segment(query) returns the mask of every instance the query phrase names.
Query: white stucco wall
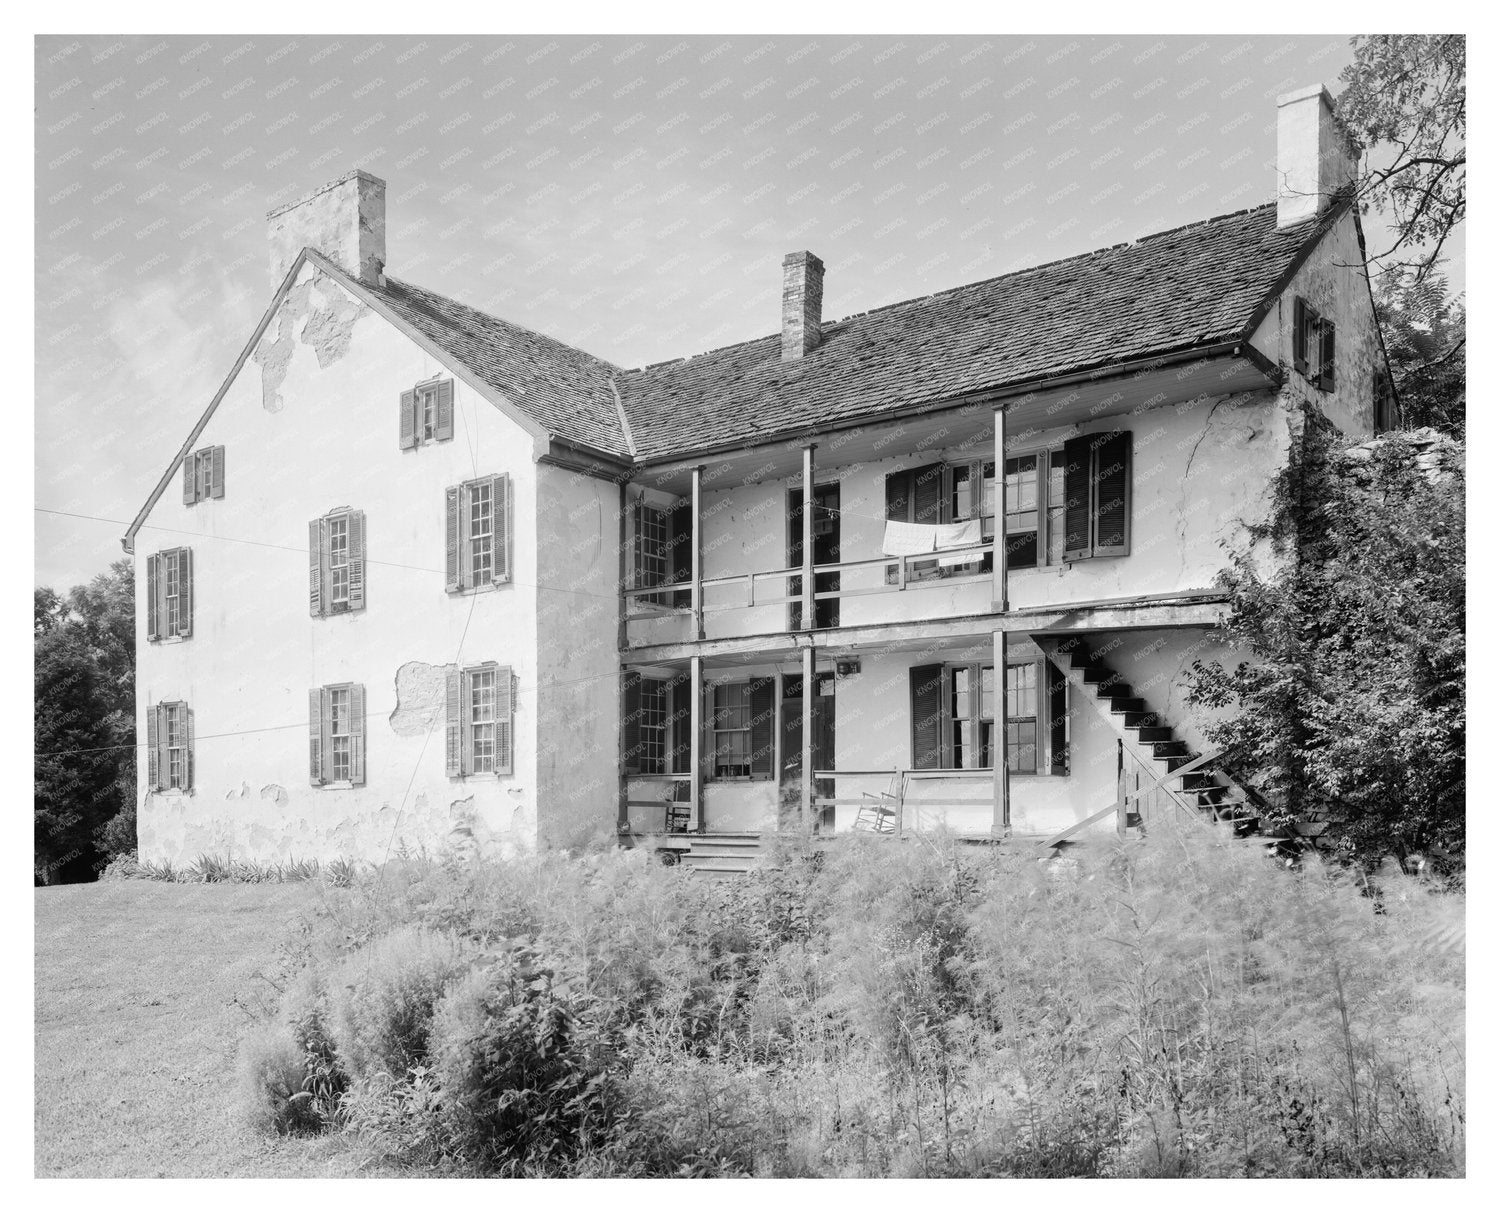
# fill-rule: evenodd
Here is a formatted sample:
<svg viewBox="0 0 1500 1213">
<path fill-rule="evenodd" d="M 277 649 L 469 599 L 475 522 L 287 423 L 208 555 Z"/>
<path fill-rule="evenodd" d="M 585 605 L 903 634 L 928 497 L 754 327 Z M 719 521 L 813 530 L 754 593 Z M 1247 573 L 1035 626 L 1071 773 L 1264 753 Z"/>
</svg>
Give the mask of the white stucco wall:
<svg viewBox="0 0 1500 1213">
<path fill-rule="evenodd" d="M 1351 211 L 1343 215 L 1305 261 L 1252 336 L 1251 345 L 1284 369 L 1288 398 L 1312 400 L 1349 438 L 1364 439 L 1374 433 L 1372 378 L 1381 358 L 1377 326 L 1365 276 L 1355 216 Z M 1335 323 L 1335 384 L 1333 392 L 1320 391 L 1293 369 L 1292 327 L 1295 297 L 1304 297 L 1315 310 Z"/>
<path fill-rule="evenodd" d="M 303 282 L 261 341 L 261 357 L 246 362 L 196 445 L 226 446 L 226 496 L 186 507 L 174 477 L 137 536 L 138 734 L 144 740 L 146 708 L 162 700 L 187 700 L 197 733 L 193 793 L 147 793 L 145 759 L 140 762 L 142 856 L 185 863 L 203 852 L 267 860 L 296 857 L 381 859 L 393 847 L 436 847 L 466 833 L 498 848 L 533 844 L 537 838 L 539 697 L 536 512 L 539 479 L 529 434 L 460 381 L 455 386 L 455 439 L 402 452 L 398 445 L 398 393 L 446 368 L 309 266 Z M 487 661 L 510 665 L 516 680 L 514 775 L 450 780 L 445 773 L 441 669 L 426 671 L 427 690 L 396 715 L 396 670 L 411 661 L 436 667 Z M 464 596 L 444 591 L 444 487 L 490 472 L 510 474 L 514 506 L 512 584 Z M 308 521 L 344 504 L 366 511 L 368 606 L 362 611 L 318 620 L 308 610 Z M 361 788 L 314 788 L 308 778 L 308 688 L 344 681 L 364 683 L 367 696 L 367 780 Z M 194 549 L 194 635 L 182 642 L 146 642 L 146 556 L 179 544 Z M 553 496 L 572 490 L 548 483 Z"/>
</svg>

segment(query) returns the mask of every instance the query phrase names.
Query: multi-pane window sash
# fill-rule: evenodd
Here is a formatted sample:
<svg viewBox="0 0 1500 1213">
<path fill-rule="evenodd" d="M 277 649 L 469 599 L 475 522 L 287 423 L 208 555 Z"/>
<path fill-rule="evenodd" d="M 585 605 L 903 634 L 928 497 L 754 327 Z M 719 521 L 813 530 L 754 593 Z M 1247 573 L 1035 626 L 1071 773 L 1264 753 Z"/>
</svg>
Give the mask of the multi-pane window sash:
<svg viewBox="0 0 1500 1213">
<path fill-rule="evenodd" d="M 995 761 L 995 687 L 993 666 L 937 664 L 910 670 L 913 768 L 920 769 L 989 769 Z M 1016 773 L 1068 774 L 1068 704 L 1066 680 L 1045 660 L 1008 665 L 1005 678 L 1007 768 Z"/>
<path fill-rule="evenodd" d="M 399 437 L 401 450 L 410 449 L 426 443 L 450 440 L 453 436 L 454 382 L 451 378 L 418 385 L 401 393 Z"/>
<path fill-rule="evenodd" d="M 509 775 L 513 769 L 513 740 L 514 706 L 513 679 L 510 668 L 492 662 L 448 671 L 446 692 L 446 770 L 451 777 L 484 774 Z"/>
<path fill-rule="evenodd" d="M 511 513 L 510 480 L 508 475 L 492 475 L 451 487 L 446 492 L 446 524 L 445 577 L 448 593 L 509 583 L 511 577 Z"/>
<path fill-rule="evenodd" d="M 749 682 L 719 684 L 714 689 L 714 706 L 712 729 L 714 737 L 713 758 L 713 772 L 716 779 L 748 778 L 751 773 L 751 707 Z"/>
<path fill-rule="evenodd" d="M 149 706 L 147 710 L 147 783 L 150 791 L 191 791 L 193 787 L 194 757 L 193 714 L 184 701 L 172 701 Z"/>
<path fill-rule="evenodd" d="M 363 609 L 366 604 L 366 525 L 364 511 L 342 508 L 309 523 L 309 608 L 311 616 L 318 617 Z"/>
<path fill-rule="evenodd" d="M 363 785 L 365 781 L 365 690 L 362 684 L 345 683 L 313 688 L 309 692 L 309 781 L 316 786 L 331 784 Z"/>
<path fill-rule="evenodd" d="M 1293 362 L 1296 370 L 1322 391 L 1333 391 L 1335 386 L 1334 364 L 1335 360 L 1335 323 L 1322 316 L 1301 297 L 1294 299 L 1292 332 L 1293 346 Z"/>
<path fill-rule="evenodd" d="M 194 594 L 192 550 L 188 548 L 177 548 L 150 555 L 147 559 L 147 636 L 150 641 L 186 637 L 192 635 Z"/>
<path fill-rule="evenodd" d="M 183 504 L 192 505 L 201 500 L 224 497 L 224 449 L 222 445 L 202 449 L 185 456 L 182 463 L 183 471 Z"/>
</svg>

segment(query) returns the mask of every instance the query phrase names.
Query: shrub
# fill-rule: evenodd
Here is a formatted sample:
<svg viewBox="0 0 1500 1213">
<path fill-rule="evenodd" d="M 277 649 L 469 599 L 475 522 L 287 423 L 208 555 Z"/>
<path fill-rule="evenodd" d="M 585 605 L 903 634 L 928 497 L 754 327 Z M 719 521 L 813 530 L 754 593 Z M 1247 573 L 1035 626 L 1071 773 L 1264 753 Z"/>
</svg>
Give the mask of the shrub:
<svg viewBox="0 0 1500 1213">
<path fill-rule="evenodd" d="M 290 1028 L 284 1023 L 272 1022 L 260 1025 L 251 1031 L 242 1043 L 239 1056 L 239 1106 L 249 1126 L 256 1131 L 282 1135 L 318 1132 L 324 1120 L 314 1093 L 308 1089 L 303 1051 Z"/>
<path fill-rule="evenodd" d="M 463 972 L 469 959 L 457 938 L 418 927 L 401 927 L 348 957 L 328 976 L 328 1022 L 339 1066 L 352 1078 L 360 1079 L 381 1073 L 400 1080 L 414 1067 L 425 1063 L 428 1051 L 428 1032 L 435 1006 L 447 982 Z"/>
</svg>

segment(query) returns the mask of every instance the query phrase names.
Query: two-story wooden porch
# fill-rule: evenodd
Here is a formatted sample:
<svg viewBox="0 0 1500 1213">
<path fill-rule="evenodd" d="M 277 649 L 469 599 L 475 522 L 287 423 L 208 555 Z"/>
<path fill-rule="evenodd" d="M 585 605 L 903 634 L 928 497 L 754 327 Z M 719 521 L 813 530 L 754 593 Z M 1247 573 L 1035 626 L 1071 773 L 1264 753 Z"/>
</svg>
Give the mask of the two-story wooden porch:
<svg viewBox="0 0 1500 1213">
<path fill-rule="evenodd" d="M 1182 708 L 1176 682 L 1184 661 L 1211 648 L 1223 597 L 1213 589 L 1227 529 L 1252 510 L 1288 448 L 1278 424 L 1275 373 L 1234 347 L 1212 356 L 1153 364 L 936 411 L 658 465 L 626 485 L 622 502 L 624 730 L 620 831 L 680 849 L 683 837 L 747 837 L 781 829 L 910 831 L 942 825 L 963 837 L 1044 839 L 1086 821 L 1115 800 L 1122 764 L 1164 775 L 1199 747 L 1175 733 L 1166 715 Z M 1230 445 L 1224 434 L 1255 435 Z"/>
</svg>

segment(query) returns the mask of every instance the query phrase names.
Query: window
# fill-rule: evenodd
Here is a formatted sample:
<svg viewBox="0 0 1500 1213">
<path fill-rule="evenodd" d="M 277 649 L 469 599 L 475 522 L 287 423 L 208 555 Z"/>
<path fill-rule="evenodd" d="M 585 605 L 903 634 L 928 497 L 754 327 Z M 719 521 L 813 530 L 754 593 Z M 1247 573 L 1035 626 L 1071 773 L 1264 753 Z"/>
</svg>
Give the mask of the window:
<svg viewBox="0 0 1500 1213">
<path fill-rule="evenodd" d="M 994 538 L 994 464 L 988 463 L 949 465 L 935 463 L 886 475 L 886 520 L 925 525 L 938 525 L 980 518 L 982 535 Z M 970 554 L 967 558 L 943 557 L 907 561 L 907 580 L 921 580 L 983 571 L 991 568 L 990 554 Z M 890 565 L 886 572 L 886 584 L 898 583 L 898 566 Z"/>
<path fill-rule="evenodd" d="M 628 669 L 623 675 L 624 709 L 623 764 L 626 773 L 632 775 L 668 775 L 687 773 L 690 765 L 690 743 L 689 678 L 685 673 L 671 678 L 654 677 Z"/>
<path fill-rule="evenodd" d="M 1077 436 L 1064 444 L 1062 458 L 1064 468 L 1063 559 L 1067 561 L 1130 554 L 1131 436 L 1129 430 Z"/>
<path fill-rule="evenodd" d="M 774 731 L 776 714 L 774 678 L 762 678 L 741 682 L 719 683 L 713 687 L 713 707 L 710 725 L 713 734 L 710 767 L 713 779 L 768 779 L 772 777 L 775 753 Z"/>
<path fill-rule="evenodd" d="M 1293 319 L 1293 360 L 1295 369 L 1322 391 L 1332 391 L 1334 387 L 1335 324 L 1324 318 L 1300 297 L 1294 300 Z"/>
<path fill-rule="evenodd" d="M 495 586 L 510 581 L 510 519 L 509 476 L 500 475 L 485 477 L 447 489 L 446 589 L 451 592 Z"/>
<path fill-rule="evenodd" d="M 421 384 L 400 394 L 400 450 L 412 449 L 426 443 L 451 440 L 453 436 L 453 414 L 454 380 L 448 379 Z"/>
<path fill-rule="evenodd" d="M 224 494 L 224 446 L 217 446 L 202 449 L 183 457 L 183 494 L 184 504 L 189 505 L 211 498 L 222 498 Z"/>
<path fill-rule="evenodd" d="M 912 768 L 964 770 L 992 768 L 994 761 L 995 723 L 994 667 L 969 664 L 939 664 L 911 668 Z M 1066 678 L 1046 661 L 1027 661 L 1007 666 L 1005 685 L 1007 765 L 1012 772 L 1068 774 L 1068 699 Z"/>
<path fill-rule="evenodd" d="M 343 784 L 357 786 L 365 783 L 365 690 L 361 684 L 345 683 L 310 689 L 309 695 L 309 733 L 310 779 L 313 785 Z"/>
<path fill-rule="evenodd" d="M 1033 568 L 1039 564 L 1039 532 L 1041 523 L 1042 491 L 1046 478 L 1047 454 L 1030 454 L 1005 459 L 1005 523 L 1007 563 L 1008 568 Z"/>
<path fill-rule="evenodd" d="M 152 791 L 191 791 L 193 787 L 194 754 L 192 713 L 184 701 L 158 703 L 147 708 L 148 787 Z"/>
<path fill-rule="evenodd" d="M 676 585 L 690 580 L 692 555 L 691 540 L 692 517 L 690 501 L 678 500 L 667 506 L 649 504 L 640 496 L 632 504 L 630 544 L 630 587 L 634 589 Z M 635 603 L 684 608 L 690 605 L 690 590 L 683 588 L 634 597 Z"/>
<path fill-rule="evenodd" d="M 148 640 L 155 641 L 172 638 L 185 638 L 192 634 L 193 610 L 193 566 L 191 548 L 176 548 L 147 556 L 147 626 Z"/>
<path fill-rule="evenodd" d="M 490 775 L 510 775 L 513 767 L 513 679 L 510 668 L 491 663 L 450 670 L 447 680 L 446 765 L 449 776 Z"/>
<path fill-rule="evenodd" d="M 363 609 L 366 604 L 366 525 L 364 512 L 343 507 L 309 523 L 309 606 L 312 617 L 321 617 Z"/>
</svg>

